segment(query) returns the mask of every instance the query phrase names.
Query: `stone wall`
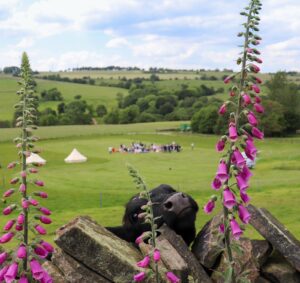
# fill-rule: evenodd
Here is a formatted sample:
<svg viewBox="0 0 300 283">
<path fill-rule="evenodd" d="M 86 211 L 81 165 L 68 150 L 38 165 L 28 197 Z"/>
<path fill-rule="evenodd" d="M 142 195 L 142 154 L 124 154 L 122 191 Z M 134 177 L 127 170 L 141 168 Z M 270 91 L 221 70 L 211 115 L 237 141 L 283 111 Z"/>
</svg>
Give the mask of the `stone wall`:
<svg viewBox="0 0 300 283">
<path fill-rule="evenodd" d="M 88 217 L 80 216 L 58 230 L 55 241 L 58 247 L 51 260 L 43 265 L 53 277 L 55 283 L 105 283 L 110 282 L 123 283 L 132 282 L 133 276 L 144 269 L 137 267 L 136 262 L 141 260 L 148 251 L 150 246 L 142 242 L 138 247 L 120 239 Z M 250 223 L 266 240 L 252 240 L 245 238 L 233 242 L 234 267 L 235 272 L 242 282 L 269 283 L 300 283 L 300 242 L 288 232 L 283 225 L 266 210 L 248 206 L 252 216 Z M 177 275 L 182 283 L 219 283 L 226 282 L 222 274 L 226 274 L 227 260 L 224 254 L 224 245 L 218 229 L 222 215 L 217 215 L 210 220 L 197 235 L 191 249 L 188 248 L 182 238 L 166 226 L 160 228 L 161 233 L 157 240 L 157 245 L 161 253 L 161 259 L 159 267 L 161 282 L 167 282 L 165 276 L 165 270 L 170 270 Z M 155 282 L 150 277 L 143 282 Z"/>
</svg>

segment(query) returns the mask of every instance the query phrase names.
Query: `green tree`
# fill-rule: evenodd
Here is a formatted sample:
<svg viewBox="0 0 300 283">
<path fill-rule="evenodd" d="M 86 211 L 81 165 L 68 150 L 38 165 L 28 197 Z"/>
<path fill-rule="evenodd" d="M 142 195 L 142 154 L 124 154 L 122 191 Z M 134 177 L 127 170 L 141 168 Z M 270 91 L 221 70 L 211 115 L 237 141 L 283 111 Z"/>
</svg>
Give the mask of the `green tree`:
<svg viewBox="0 0 300 283">
<path fill-rule="evenodd" d="M 126 108 L 121 110 L 120 113 L 119 119 L 119 123 L 122 124 L 134 123 L 138 117 L 140 113 L 139 108 L 137 105 L 132 105 Z"/>
<path fill-rule="evenodd" d="M 218 107 L 215 105 L 209 105 L 205 107 L 204 107 L 194 114 L 191 120 L 191 127 L 193 132 L 198 132 L 208 134 L 213 134 L 215 131 L 215 126 L 217 122 L 218 118 Z"/>
<path fill-rule="evenodd" d="M 106 115 L 107 113 L 107 107 L 106 109 L 105 105 L 101 104 L 100 106 L 99 104 L 96 108 L 96 113 L 98 117 L 102 117 Z"/>
</svg>

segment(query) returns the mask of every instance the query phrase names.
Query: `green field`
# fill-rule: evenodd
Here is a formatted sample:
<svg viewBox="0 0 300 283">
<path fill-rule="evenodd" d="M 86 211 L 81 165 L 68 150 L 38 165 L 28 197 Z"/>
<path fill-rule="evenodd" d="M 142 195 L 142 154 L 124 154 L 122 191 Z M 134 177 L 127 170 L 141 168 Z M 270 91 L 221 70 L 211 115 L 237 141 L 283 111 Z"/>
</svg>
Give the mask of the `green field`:
<svg viewBox="0 0 300 283">
<path fill-rule="evenodd" d="M 77 215 L 89 215 L 103 225 L 120 225 L 125 202 L 137 192 L 127 171 L 125 164 L 129 163 L 136 167 L 144 177 L 150 189 L 162 183 L 170 184 L 175 188 L 191 194 L 197 201 L 201 208 L 213 192 L 210 187 L 210 183 L 216 171 L 217 163 L 220 155 L 215 152 L 214 145 L 218 138 L 214 136 L 196 135 L 156 130 L 178 128 L 180 123 L 171 123 L 167 122 L 119 126 L 70 126 L 41 128 L 37 132 L 42 138 L 37 147 L 43 149 L 41 156 L 47 160 L 47 165 L 41 169 L 39 177 L 47 183 L 45 189 L 49 194 L 50 198 L 41 202 L 53 210 L 53 224 L 49 226 L 49 241 L 53 238 L 54 231 Z M 260 154 L 249 191 L 253 204 L 270 210 L 296 237 L 300 238 L 300 213 L 297 202 L 300 196 L 300 153 L 299 149 L 300 137 L 284 139 L 268 139 L 258 144 Z M 107 150 L 109 146 L 117 146 L 121 143 L 129 145 L 133 141 L 141 141 L 147 143 L 168 143 L 175 141 L 183 146 L 183 152 L 179 153 L 115 154 L 110 155 Z M 13 144 L 9 141 L 16 134 L 16 129 L 0 129 L 0 161 L 3 165 L 16 159 L 16 150 Z M 64 159 L 74 147 L 88 157 L 88 162 L 80 164 L 65 164 Z M 8 171 L 4 165 L 1 173 L 5 178 L 5 188 L 9 188 L 8 180 L 15 175 L 17 171 Z M 197 220 L 198 229 L 210 218 L 200 210 Z M 259 236 L 249 228 L 248 235 L 254 237 Z M 0 222 L 2 226 L 8 217 L 2 217 Z M 196 145 L 194 151 L 189 147 L 192 142 Z M 102 197 L 102 207 L 100 207 L 100 193 Z"/>
<path fill-rule="evenodd" d="M 51 88 L 56 88 L 62 93 L 65 103 L 73 100 L 75 95 L 81 95 L 82 99 L 86 100 L 88 104 L 96 105 L 103 104 L 109 109 L 117 104 L 116 98 L 116 94 L 119 93 L 128 94 L 126 89 L 110 87 L 94 86 L 81 84 L 60 82 L 44 80 L 36 80 L 37 84 L 37 91 L 38 93 L 44 90 L 47 90 Z M 18 99 L 16 93 L 19 88 L 18 83 L 18 79 L 12 77 L 4 76 L 0 76 L 0 96 L 1 100 L 0 109 L 0 120 L 12 120 L 13 105 L 17 103 Z M 52 101 L 50 102 L 41 102 L 38 110 L 42 110 L 48 107 L 50 107 L 56 110 L 56 106 L 62 101 Z"/>
</svg>

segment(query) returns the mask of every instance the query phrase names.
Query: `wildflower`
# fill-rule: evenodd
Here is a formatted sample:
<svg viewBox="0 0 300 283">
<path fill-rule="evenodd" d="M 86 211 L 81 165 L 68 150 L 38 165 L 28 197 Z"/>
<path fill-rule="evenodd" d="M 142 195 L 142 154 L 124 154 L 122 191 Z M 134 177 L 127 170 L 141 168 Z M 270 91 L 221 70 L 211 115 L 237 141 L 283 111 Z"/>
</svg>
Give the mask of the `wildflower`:
<svg viewBox="0 0 300 283">
<path fill-rule="evenodd" d="M 244 203 L 248 203 L 250 201 L 250 197 L 248 195 L 245 191 L 241 190 L 240 192 L 240 196 L 242 200 Z"/>
<path fill-rule="evenodd" d="M 242 176 L 241 174 L 240 174 L 236 176 L 237 185 L 240 190 L 242 191 L 246 190 L 249 186 L 247 182 Z"/>
<path fill-rule="evenodd" d="M 251 215 L 245 207 L 241 205 L 239 205 L 238 210 L 239 217 L 243 223 L 248 224 L 250 220 L 251 216 Z"/>
<path fill-rule="evenodd" d="M 24 193 L 26 190 L 26 185 L 23 183 L 21 183 L 19 188 L 19 192 Z"/>
<path fill-rule="evenodd" d="M 223 151 L 223 150 L 225 146 L 225 141 L 222 139 L 218 141 L 216 145 L 216 150 L 219 152 Z"/>
<path fill-rule="evenodd" d="M 40 242 L 40 244 L 46 251 L 50 253 L 54 252 L 54 250 L 53 246 L 49 243 L 43 240 Z"/>
<path fill-rule="evenodd" d="M 153 258 L 155 262 L 158 262 L 159 261 L 161 257 L 160 252 L 158 249 L 155 249 L 153 254 Z"/>
<path fill-rule="evenodd" d="M 251 133 L 252 131 L 252 135 L 257 138 L 259 139 L 263 139 L 264 137 L 263 131 L 262 133 L 258 128 L 254 127 L 253 126 Z"/>
<path fill-rule="evenodd" d="M 229 176 L 228 177 L 227 167 L 226 163 L 223 161 L 221 161 L 219 165 L 218 170 L 216 174 L 216 177 L 222 182 L 226 181 L 227 180 Z"/>
<path fill-rule="evenodd" d="M 24 223 L 25 219 L 25 217 L 23 213 L 20 213 L 18 217 L 17 218 L 17 223 L 21 225 Z"/>
<path fill-rule="evenodd" d="M 221 180 L 219 178 L 215 177 L 211 185 L 213 189 L 217 190 L 221 188 L 222 184 Z"/>
<path fill-rule="evenodd" d="M 236 127 L 234 123 L 230 123 L 229 126 L 229 137 L 232 142 L 238 141 L 237 140 L 238 137 Z"/>
<path fill-rule="evenodd" d="M 137 265 L 138 267 L 147 268 L 149 265 L 150 261 L 150 257 L 147 255 L 144 259 L 138 262 L 137 261 Z"/>
<path fill-rule="evenodd" d="M 211 200 L 210 199 L 204 207 L 204 212 L 207 214 L 211 213 L 213 210 L 215 206 L 215 201 Z"/>
<path fill-rule="evenodd" d="M 4 252 L 0 254 L 0 265 L 2 265 L 6 260 L 8 256 L 7 252 Z"/>
<path fill-rule="evenodd" d="M 48 198 L 48 194 L 45 192 L 34 192 L 34 195 L 38 196 L 42 198 Z"/>
<path fill-rule="evenodd" d="M 261 104 L 257 103 L 255 103 L 254 106 L 256 112 L 259 113 L 264 113 L 264 108 Z"/>
<path fill-rule="evenodd" d="M 17 256 L 19 259 L 23 259 L 26 258 L 27 255 L 27 251 L 25 245 L 20 245 L 20 246 L 17 251 Z"/>
<path fill-rule="evenodd" d="M 218 112 L 220 115 L 224 115 L 222 114 L 226 113 L 226 104 L 224 103 L 220 108 Z"/>
<path fill-rule="evenodd" d="M 12 162 L 8 164 L 7 169 L 11 169 L 15 167 L 17 163 L 16 162 Z"/>
<path fill-rule="evenodd" d="M 243 167 L 245 163 L 245 159 L 244 158 L 238 149 L 236 148 L 233 153 L 233 155 L 235 159 L 235 164 L 239 167 Z"/>
<path fill-rule="evenodd" d="M 257 124 L 257 120 L 253 112 L 249 111 L 247 115 L 248 122 L 253 126 L 257 126 L 258 122 Z"/>
<path fill-rule="evenodd" d="M 34 174 L 39 172 L 38 171 L 36 168 L 31 168 L 30 167 L 29 172 Z"/>
<path fill-rule="evenodd" d="M 242 97 L 244 101 L 245 105 L 247 105 L 251 104 L 251 99 L 249 95 L 248 94 L 244 94 L 243 96 L 242 94 Z"/>
<path fill-rule="evenodd" d="M 34 206 L 37 206 L 39 204 L 37 200 L 33 199 L 29 199 L 29 203 Z"/>
<path fill-rule="evenodd" d="M 235 206 L 236 202 L 235 196 L 234 195 L 228 187 L 223 191 L 223 202 L 224 206 L 228 208 L 229 209 L 233 208 Z"/>
<path fill-rule="evenodd" d="M 35 229 L 39 234 L 44 235 L 48 232 L 42 227 L 43 226 L 37 225 L 33 227 L 35 228 Z"/>
<path fill-rule="evenodd" d="M 17 177 L 14 178 L 10 180 L 10 184 L 15 184 L 19 182 L 19 178 Z"/>
<path fill-rule="evenodd" d="M 260 93 L 260 88 L 255 84 L 252 85 L 252 90 L 256 93 Z"/>
<path fill-rule="evenodd" d="M 231 81 L 232 77 L 230 76 L 229 76 L 224 79 L 224 83 L 227 84 Z"/>
<path fill-rule="evenodd" d="M 219 226 L 219 232 L 223 234 L 225 231 L 225 226 L 222 222 Z"/>
<path fill-rule="evenodd" d="M 51 215 L 51 211 L 48 209 L 44 207 L 40 207 L 39 210 L 45 215 Z"/>
<path fill-rule="evenodd" d="M 42 258 L 43 258 L 47 257 L 48 253 L 48 251 L 44 249 L 44 248 L 40 246 L 36 246 L 34 249 L 34 252 Z"/>
<path fill-rule="evenodd" d="M 21 175 L 22 178 L 26 178 L 27 174 L 26 171 L 22 171 L 20 175 Z"/>
<path fill-rule="evenodd" d="M 3 209 L 3 214 L 5 215 L 9 215 L 16 207 L 16 205 L 11 205 Z"/>
<path fill-rule="evenodd" d="M 255 78 L 256 82 L 259 84 L 263 83 L 262 82 L 262 80 L 260 78 L 256 77 Z"/>
<path fill-rule="evenodd" d="M 255 73 L 257 73 L 261 70 L 260 69 L 257 65 L 253 64 L 250 65 L 250 70 Z"/>
<path fill-rule="evenodd" d="M 30 203 L 29 202 L 28 200 L 24 199 L 22 199 L 21 203 L 23 208 L 28 208 Z"/>
<path fill-rule="evenodd" d="M 40 180 L 37 180 L 33 183 L 36 185 L 42 187 L 44 186 L 44 182 Z"/>
<path fill-rule="evenodd" d="M 23 229 L 23 225 L 17 224 L 15 228 L 17 231 L 22 231 Z"/>
<path fill-rule="evenodd" d="M 38 218 L 42 223 L 47 224 L 51 224 L 52 222 L 52 220 L 48 217 L 41 215 L 43 216 L 38 216 Z"/>
<path fill-rule="evenodd" d="M 53 280 L 49 274 L 45 271 L 44 272 L 44 273 L 43 277 L 40 282 L 43 283 L 53 283 Z"/>
<path fill-rule="evenodd" d="M 10 283 L 14 281 L 17 275 L 18 271 L 18 263 L 15 262 L 11 264 L 5 274 L 4 277 L 6 283 Z"/>
<path fill-rule="evenodd" d="M 6 273 L 9 267 L 9 265 L 5 266 L 0 270 L 0 282 L 3 282 L 4 278 L 4 276 Z"/>
<path fill-rule="evenodd" d="M 252 173 L 246 165 L 245 165 L 241 171 L 240 174 L 243 179 L 247 182 L 249 181 L 250 177 L 252 177 L 253 174 Z"/>
<path fill-rule="evenodd" d="M 18 283 L 29 283 L 29 282 L 25 274 L 21 275 L 20 279 L 19 279 Z"/>
<path fill-rule="evenodd" d="M 171 272 L 167 272 L 166 275 L 168 281 L 172 283 L 176 283 L 180 282 L 180 280 L 175 274 Z"/>
<path fill-rule="evenodd" d="M 3 197 L 7 197 L 11 196 L 14 192 L 16 190 L 12 189 L 10 189 L 6 191 L 3 195 Z"/>
<path fill-rule="evenodd" d="M 231 219 L 233 220 L 230 220 L 230 225 L 233 237 L 234 237 L 234 239 L 238 240 L 243 233 L 235 219 Z"/>
<path fill-rule="evenodd" d="M 15 223 L 15 220 L 9 220 L 5 225 L 3 229 L 6 231 L 8 231 L 12 228 Z"/>
<path fill-rule="evenodd" d="M 30 262 L 30 266 L 32 274 L 32 277 L 37 280 L 41 280 L 42 279 L 44 275 L 44 271 L 43 269 L 37 260 L 33 259 Z"/>
<path fill-rule="evenodd" d="M 146 277 L 146 273 L 145 272 L 141 272 L 139 273 L 133 276 L 135 277 L 133 278 L 135 282 L 139 282 L 143 281 Z"/>
</svg>

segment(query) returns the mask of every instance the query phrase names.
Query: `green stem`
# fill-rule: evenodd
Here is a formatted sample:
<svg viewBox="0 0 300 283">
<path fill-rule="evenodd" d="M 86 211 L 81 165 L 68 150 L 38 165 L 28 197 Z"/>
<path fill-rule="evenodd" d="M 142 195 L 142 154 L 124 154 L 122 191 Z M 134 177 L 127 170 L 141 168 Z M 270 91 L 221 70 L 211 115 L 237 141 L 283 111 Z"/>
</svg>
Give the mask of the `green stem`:
<svg viewBox="0 0 300 283">
<path fill-rule="evenodd" d="M 26 112 L 27 95 L 27 91 L 25 87 L 24 94 L 23 115 L 22 136 L 22 172 L 26 172 L 27 167 L 26 162 L 26 155 L 25 153 L 27 149 L 27 136 L 28 138 L 26 127 L 27 129 L 26 117 L 25 110 Z M 28 210 L 27 208 L 23 208 L 24 218 L 24 243 L 26 247 L 27 250 L 28 248 Z M 27 192 L 26 194 L 27 188 L 27 180 L 26 176 L 22 178 L 22 182 L 25 186 L 25 190 L 22 196 L 23 196 L 24 199 L 27 199 Z M 27 265 L 28 261 L 27 256 L 26 256 L 23 261 L 23 268 L 26 273 L 27 270 Z M 28 250 L 27 253 L 28 255 Z"/>
<path fill-rule="evenodd" d="M 246 75 L 247 51 L 246 50 L 248 46 L 249 32 L 249 27 L 254 1 L 252 1 L 248 16 L 244 42 L 243 53 L 241 73 L 240 88 L 237 107 L 235 115 L 235 126 L 238 130 L 239 122 L 239 118 L 241 110 L 242 100 L 242 94 L 244 91 L 244 87 Z M 224 220 L 225 232 L 224 236 L 225 242 L 225 246 L 227 253 L 230 266 L 232 269 L 232 273 L 231 282 L 234 283 L 236 282 L 236 275 L 234 269 L 234 264 L 231 247 L 230 233 L 229 224 L 229 211 L 224 205 L 223 208 Z M 229 172 L 231 165 L 231 160 L 233 152 L 232 148 L 235 144 L 235 142 L 231 142 L 230 146 L 230 150 L 229 157 L 227 163 L 227 171 Z M 228 180 L 224 183 L 228 186 Z"/>
</svg>

